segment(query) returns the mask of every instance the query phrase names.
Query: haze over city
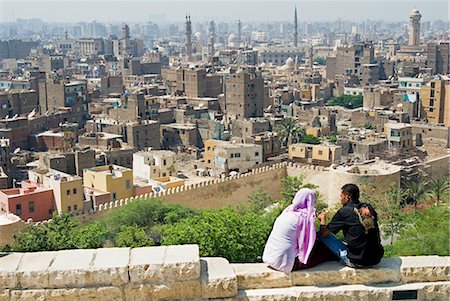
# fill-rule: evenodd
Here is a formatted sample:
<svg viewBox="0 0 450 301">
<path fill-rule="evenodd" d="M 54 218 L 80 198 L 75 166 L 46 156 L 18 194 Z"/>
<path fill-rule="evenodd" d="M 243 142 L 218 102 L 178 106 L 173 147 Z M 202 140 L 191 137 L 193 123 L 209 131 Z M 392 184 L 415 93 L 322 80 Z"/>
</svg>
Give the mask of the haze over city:
<svg viewBox="0 0 450 301">
<path fill-rule="evenodd" d="M 18 18 L 38 18 L 44 21 L 57 22 L 97 21 L 104 22 L 141 22 L 145 21 L 162 22 L 175 22 L 182 21 L 186 13 L 190 13 L 193 19 L 197 21 L 202 21 L 214 19 L 218 21 L 227 21 L 239 19 L 246 21 L 284 21 L 292 18 L 292 8 L 297 5 L 299 13 L 299 20 L 304 21 L 327 21 L 340 19 L 358 21 L 367 19 L 374 20 L 397 21 L 403 20 L 412 8 L 416 7 L 424 14 L 423 21 L 436 20 L 448 21 L 449 13 L 449 5 L 447 0 L 423 0 L 419 1 L 397 0 L 391 1 L 357 0 L 347 1 L 343 0 L 271 1 L 244 0 L 240 1 L 233 0 L 229 1 L 219 0 L 202 1 L 172 0 L 165 1 L 153 0 L 110 1 L 96 0 L 91 1 L 85 0 L 76 1 L 70 0 L 49 1 L 33 0 L 3 0 L 0 2 L 1 8 L 1 21 L 10 22 Z"/>
</svg>

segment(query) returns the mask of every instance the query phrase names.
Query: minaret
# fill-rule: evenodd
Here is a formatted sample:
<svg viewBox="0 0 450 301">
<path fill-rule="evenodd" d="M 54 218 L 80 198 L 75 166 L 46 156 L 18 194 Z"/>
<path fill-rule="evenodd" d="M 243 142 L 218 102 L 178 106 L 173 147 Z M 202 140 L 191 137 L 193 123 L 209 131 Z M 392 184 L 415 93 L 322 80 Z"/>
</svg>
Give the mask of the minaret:
<svg viewBox="0 0 450 301">
<path fill-rule="evenodd" d="M 122 39 L 128 39 L 130 38 L 129 27 L 127 24 L 124 24 L 122 28 Z"/>
<path fill-rule="evenodd" d="M 186 38 L 186 55 L 189 57 L 193 56 L 192 55 L 192 29 L 190 15 L 186 15 L 186 32 L 185 30 Z"/>
<path fill-rule="evenodd" d="M 214 21 L 211 21 L 209 25 L 209 35 L 208 48 L 208 52 L 209 56 L 213 56 L 215 51 L 214 47 L 215 41 L 215 25 Z"/>
<path fill-rule="evenodd" d="M 238 21 L 238 39 L 237 43 L 238 45 L 236 46 L 240 47 L 241 46 L 242 38 L 242 25 L 240 19 Z"/>
<path fill-rule="evenodd" d="M 298 26 L 297 9 L 295 5 L 294 18 L 294 47 L 298 47 Z"/>
<path fill-rule="evenodd" d="M 309 50 L 309 68 L 312 69 L 313 69 L 313 64 L 314 60 L 313 53 L 313 47 L 314 46 L 310 45 Z"/>
<path fill-rule="evenodd" d="M 68 31 L 69 30 L 65 29 L 64 34 L 65 39 L 67 42 L 68 38 Z"/>
<path fill-rule="evenodd" d="M 410 15 L 409 18 L 409 46 L 418 46 L 420 43 L 420 20 L 422 16 L 418 10 L 414 9 Z"/>
</svg>

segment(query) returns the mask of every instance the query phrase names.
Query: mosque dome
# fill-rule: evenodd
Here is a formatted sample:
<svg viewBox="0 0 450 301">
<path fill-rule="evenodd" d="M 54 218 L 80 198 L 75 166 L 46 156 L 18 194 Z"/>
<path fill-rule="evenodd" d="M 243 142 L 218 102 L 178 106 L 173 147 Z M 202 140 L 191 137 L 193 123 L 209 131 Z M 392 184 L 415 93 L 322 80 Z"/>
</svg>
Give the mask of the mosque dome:
<svg viewBox="0 0 450 301">
<path fill-rule="evenodd" d="M 290 67 L 294 67 L 295 63 L 295 61 L 290 57 L 286 60 L 285 64 Z"/>
<path fill-rule="evenodd" d="M 237 41 L 237 37 L 236 35 L 232 33 L 232 35 L 231 33 L 228 37 L 228 43 L 238 42 Z"/>
<path fill-rule="evenodd" d="M 195 32 L 194 34 L 194 38 L 198 41 L 200 41 L 202 38 L 202 33 L 200 32 Z"/>
</svg>

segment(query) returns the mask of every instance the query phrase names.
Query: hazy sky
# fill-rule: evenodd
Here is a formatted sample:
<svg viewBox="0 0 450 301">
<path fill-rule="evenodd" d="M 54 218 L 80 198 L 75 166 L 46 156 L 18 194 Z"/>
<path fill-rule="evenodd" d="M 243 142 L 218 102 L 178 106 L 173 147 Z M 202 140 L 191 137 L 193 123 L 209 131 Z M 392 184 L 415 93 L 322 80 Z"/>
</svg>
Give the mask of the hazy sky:
<svg viewBox="0 0 450 301">
<path fill-rule="evenodd" d="M 190 13 L 192 22 L 213 19 L 217 21 L 224 20 L 263 21 L 291 21 L 293 17 L 293 6 L 297 6 L 300 21 L 325 20 L 353 20 L 358 21 L 368 19 L 394 21 L 406 21 L 411 10 L 416 7 L 421 12 L 423 21 L 440 19 L 449 21 L 450 9 L 448 0 L 395 0 L 391 1 L 359 0 L 302 0 L 298 1 L 278 0 L 267 1 L 253 0 L 199 0 L 195 1 L 183 0 L 63 0 L 0 0 L 0 21 L 7 22 L 20 18 L 39 18 L 45 21 L 72 22 L 81 21 L 132 22 L 151 21 L 160 22 L 164 20 L 171 21 L 182 21 L 186 13 Z"/>
</svg>

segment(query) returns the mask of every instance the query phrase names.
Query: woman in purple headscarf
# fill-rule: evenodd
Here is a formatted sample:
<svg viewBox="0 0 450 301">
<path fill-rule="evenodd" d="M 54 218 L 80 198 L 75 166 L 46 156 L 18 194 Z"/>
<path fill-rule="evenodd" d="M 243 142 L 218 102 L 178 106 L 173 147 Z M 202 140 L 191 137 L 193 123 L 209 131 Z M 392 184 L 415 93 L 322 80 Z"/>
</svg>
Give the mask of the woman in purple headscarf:
<svg viewBox="0 0 450 301">
<path fill-rule="evenodd" d="M 277 218 L 275 222 L 271 233 L 266 244 L 263 255 L 263 261 L 272 268 L 284 272 L 290 272 L 297 269 L 311 267 L 324 260 L 315 261 L 314 263 L 309 262 L 310 256 L 316 241 L 316 232 L 315 221 L 316 217 L 315 210 L 315 192 L 304 187 L 297 192 L 292 202 Z"/>
</svg>

